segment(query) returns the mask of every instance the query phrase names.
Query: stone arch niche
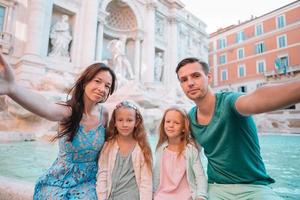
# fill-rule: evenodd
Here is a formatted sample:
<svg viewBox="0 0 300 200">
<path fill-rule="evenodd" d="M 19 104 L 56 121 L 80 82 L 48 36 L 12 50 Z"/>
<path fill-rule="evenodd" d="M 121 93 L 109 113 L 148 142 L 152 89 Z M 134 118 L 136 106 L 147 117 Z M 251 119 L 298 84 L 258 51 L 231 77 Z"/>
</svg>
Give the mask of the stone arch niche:
<svg viewBox="0 0 300 200">
<path fill-rule="evenodd" d="M 123 31 L 128 31 L 133 30 L 137 28 L 137 23 L 135 15 L 132 10 L 128 4 L 120 0 L 112 0 L 108 5 L 105 11 L 109 13 L 109 16 L 106 17 L 106 22 L 109 27 L 116 30 Z"/>
<path fill-rule="evenodd" d="M 111 56 L 107 50 L 107 46 L 110 41 L 114 39 L 122 40 L 123 47 L 123 51 L 131 63 L 132 69 L 138 79 L 140 68 L 140 56 L 141 46 L 140 44 L 142 39 L 141 36 L 141 18 L 137 8 L 133 1 L 114 0 L 106 1 L 101 2 L 100 8 L 108 14 L 105 18 L 104 29 L 103 34 L 102 59 L 105 60 L 110 58 Z"/>
</svg>

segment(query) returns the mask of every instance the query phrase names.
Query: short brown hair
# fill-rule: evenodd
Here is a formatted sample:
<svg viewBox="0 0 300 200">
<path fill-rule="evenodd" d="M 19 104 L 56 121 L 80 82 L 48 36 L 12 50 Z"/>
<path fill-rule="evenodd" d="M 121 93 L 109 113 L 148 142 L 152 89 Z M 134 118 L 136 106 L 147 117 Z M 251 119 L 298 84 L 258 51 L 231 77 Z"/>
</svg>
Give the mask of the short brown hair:
<svg viewBox="0 0 300 200">
<path fill-rule="evenodd" d="M 176 69 L 176 73 L 178 76 L 178 71 L 179 71 L 181 67 L 185 66 L 186 64 L 195 63 L 195 62 L 199 63 L 202 67 L 203 70 L 206 75 L 207 75 L 209 71 L 209 67 L 207 63 L 198 59 L 199 58 L 192 57 L 188 57 L 190 58 L 186 58 L 180 61 L 177 66 Z"/>
</svg>

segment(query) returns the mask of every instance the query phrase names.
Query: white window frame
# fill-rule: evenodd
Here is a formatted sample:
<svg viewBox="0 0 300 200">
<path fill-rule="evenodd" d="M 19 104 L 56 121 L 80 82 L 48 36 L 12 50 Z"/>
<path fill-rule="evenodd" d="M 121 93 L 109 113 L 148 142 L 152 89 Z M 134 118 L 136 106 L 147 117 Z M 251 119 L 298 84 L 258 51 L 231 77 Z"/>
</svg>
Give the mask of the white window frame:
<svg viewBox="0 0 300 200">
<path fill-rule="evenodd" d="M 283 48 L 287 47 L 287 36 L 288 35 L 285 34 L 277 36 L 277 47 L 279 50 L 279 48 Z M 279 38 L 280 39 L 281 38 L 284 37 L 285 42 L 285 46 L 281 47 L 280 46 Z"/>
<path fill-rule="evenodd" d="M 286 26 L 286 22 L 285 15 L 283 14 L 276 17 L 276 28 L 279 29 L 280 29 Z M 283 27 L 279 27 L 278 19 L 281 17 L 283 17 Z"/>
<path fill-rule="evenodd" d="M 228 79 L 228 70 L 226 69 L 222 69 L 221 72 L 221 78 L 220 76 L 221 80 L 222 81 L 227 81 Z M 226 75 L 226 79 L 223 79 L 223 71 Z"/>
<path fill-rule="evenodd" d="M 260 42 L 255 43 L 255 54 L 261 54 L 265 52 L 265 45 L 264 41 L 260 41 Z M 257 45 L 259 45 L 260 44 L 264 44 L 262 45 L 263 47 L 263 48 L 261 52 L 257 52 L 256 49 L 257 51 Z"/>
<path fill-rule="evenodd" d="M 218 44 L 218 49 L 223 49 L 227 47 L 227 41 L 226 37 L 224 37 L 219 39 L 218 38 L 217 44 L 218 42 L 217 46 Z M 221 41 L 224 41 L 224 45 L 225 46 L 221 47 L 220 43 L 221 45 Z"/>
<path fill-rule="evenodd" d="M 246 77 L 246 68 L 245 64 L 239 64 L 237 68 L 237 72 L 238 78 Z M 244 75 L 242 76 L 241 77 L 240 70 L 242 67 L 244 70 Z"/>
<path fill-rule="evenodd" d="M 258 36 L 264 34 L 264 30 L 263 23 L 259 23 L 261 24 L 257 24 L 255 27 L 255 35 Z M 257 34 L 257 29 L 258 31 L 257 27 L 260 26 L 261 26 L 261 32 L 262 30 L 261 34 Z"/>
<path fill-rule="evenodd" d="M 237 49 L 237 60 L 240 60 L 244 58 L 245 58 L 245 52 L 244 48 L 241 48 Z M 239 51 L 242 50 L 243 52 L 243 57 L 241 58 L 239 56 Z"/>
<path fill-rule="evenodd" d="M 227 63 L 227 55 L 228 54 L 224 53 L 220 55 L 219 58 L 219 65 L 223 65 Z M 221 63 L 221 58 L 223 55 L 225 59 L 223 60 L 225 60 L 224 63 Z"/>
<path fill-rule="evenodd" d="M 257 61 L 256 62 L 256 72 L 257 74 L 261 74 L 265 72 L 266 70 L 266 61 L 264 60 L 259 60 Z M 263 72 L 259 72 L 259 63 L 263 63 Z"/>
<path fill-rule="evenodd" d="M 238 43 L 244 42 L 243 41 L 245 40 L 244 36 L 245 38 L 245 33 L 243 29 L 242 31 L 238 31 L 236 34 L 236 38 L 237 36 L 236 41 Z M 242 37 L 238 37 L 239 36 L 240 36 Z M 237 39 L 239 38 L 240 40 Z"/>
</svg>

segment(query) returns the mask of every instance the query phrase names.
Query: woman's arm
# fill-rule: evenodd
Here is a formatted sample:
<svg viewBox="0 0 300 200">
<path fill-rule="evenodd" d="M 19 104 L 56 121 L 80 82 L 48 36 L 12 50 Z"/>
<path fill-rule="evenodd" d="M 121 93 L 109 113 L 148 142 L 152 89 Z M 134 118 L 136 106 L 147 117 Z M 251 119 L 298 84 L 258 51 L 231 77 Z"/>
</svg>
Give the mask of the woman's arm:
<svg viewBox="0 0 300 200">
<path fill-rule="evenodd" d="M 2 54 L 0 54 L 0 95 L 7 95 L 11 98 L 16 102 L 29 111 L 35 114 L 47 119 L 51 121 L 62 121 L 71 115 L 71 109 L 67 106 L 61 105 L 50 101 L 41 95 L 40 95 L 35 92 L 20 86 L 15 81 L 13 70 L 6 60 Z"/>
</svg>

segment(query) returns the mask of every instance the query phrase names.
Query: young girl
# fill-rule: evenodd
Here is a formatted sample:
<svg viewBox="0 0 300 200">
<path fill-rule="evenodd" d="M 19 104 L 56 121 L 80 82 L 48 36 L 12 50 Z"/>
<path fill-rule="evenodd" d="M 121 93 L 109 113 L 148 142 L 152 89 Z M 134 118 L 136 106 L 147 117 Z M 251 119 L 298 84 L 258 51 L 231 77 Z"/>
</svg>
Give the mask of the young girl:
<svg viewBox="0 0 300 200">
<path fill-rule="evenodd" d="M 98 162 L 99 168 L 97 178 L 96 188 L 98 197 L 99 200 L 152 200 L 152 157 L 151 150 L 146 138 L 146 134 L 142 117 L 139 111 L 135 105 L 128 101 L 120 102 L 113 111 L 107 134 L 107 140 L 105 143 Z"/>
<path fill-rule="evenodd" d="M 177 199 L 184 200 L 200 200 L 207 199 L 207 181 L 201 164 L 199 152 L 195 144 L 190 137 L 189 126 L 189 121 L 185 111 L 176 107 L 171 107 L 165 111 L 160 126 L 160 133 L 158 143 L 156 149 L 156 160 L 153 173 L 154 200 L 173 200 Z"/>
<path fill-rule="evenodd" d="M 95 184 L 96 183 L 97 161 L 98 155 L 104 143 L 105 137 L 105 131 L 108 115 L 107 111 L 101 106 L 96 105 L 99 103 L 104 103 L 114 90 L 116 77 L 113 71 L 108 67 L 102 63 L 96 63 L 89 66 L 80 76 L 70 91 L 71 98 L 65 102 L 61 103 L 52 102 L 34 92 L 22 87 L 15 82 L 13 71 L 2 55 L 0 53 L 0 95 L 7 95 L 22 106 L 32 112 L 49 120 L 59 122 L 59 132 L 54 139 L 59 139 L 59 153 L 57 159 L 46 173 L 39 178 L 36 184 L 33 198 L 34 200 L 49 199 L 82 199 L 97 200 Z"/>
</svg>

